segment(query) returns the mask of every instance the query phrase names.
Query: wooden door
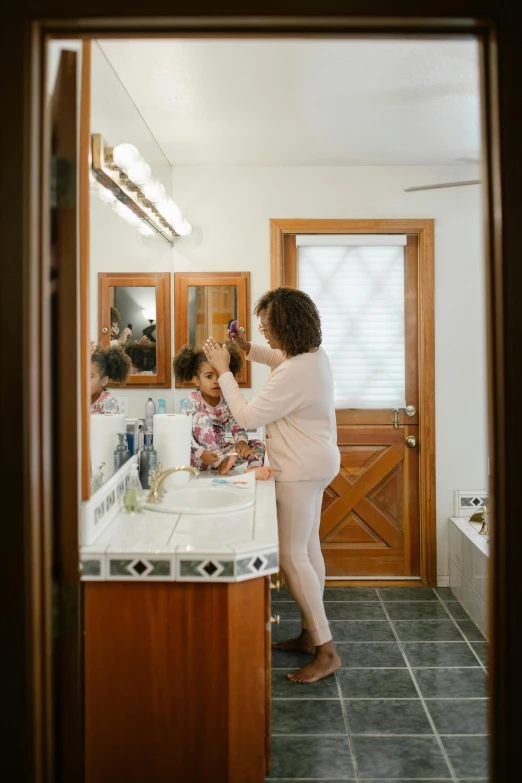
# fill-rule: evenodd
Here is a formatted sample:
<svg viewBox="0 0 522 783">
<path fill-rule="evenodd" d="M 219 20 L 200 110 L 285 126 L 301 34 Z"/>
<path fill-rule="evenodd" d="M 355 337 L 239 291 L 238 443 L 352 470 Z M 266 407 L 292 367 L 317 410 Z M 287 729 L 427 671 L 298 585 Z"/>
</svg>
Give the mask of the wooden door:
<svg viewBox="0 0 522 783">
<path fill-rule="evenodd" d="M 78 198 L 77 174 L 78 170 L 77 76 L 80 65 L 77 52 L 62 50 L 47 119 L 50 123 L 45 152 L 52 159 L 50 220 L 45 229 L 44 254 L 49 249 L 51 291 L 49 333 L 50 354 L 48 358 L 50 368 L 49 389 L 53 402 L 50 420 L 52 451 L 48 480 L 52 487 L 52 521 L 53 525 L 49 569 L 52 574 L 53 606 L 53 666 L 52 685 L 54 692 L 54 744 L 55 767 L 53 781 L 81 780 L 83 764 L 82 709 L 82 664 L 81 597 L 79 571 L 78 512 L 79 506 L 78 435 L 76 425 L 80 390 L 76 373 L 70 369 L 77 367 L 77 342 L 75 325 L 78 311 L 78 225 L 77 220 Z"/>
<path fill-rule="evenodd" d="M 341 471 L 324 493 L 320 535 L 328 576 L 355 577 L 420 576 L 419 438 L 418 343 L 418 241 L 416 236 L 409 236 L 404 251 L 404 314 L 405 388 L 407 405 L 415 409 L 357 409 L 337 410 L 337 435 L 341 458 Z"/>
</svg>

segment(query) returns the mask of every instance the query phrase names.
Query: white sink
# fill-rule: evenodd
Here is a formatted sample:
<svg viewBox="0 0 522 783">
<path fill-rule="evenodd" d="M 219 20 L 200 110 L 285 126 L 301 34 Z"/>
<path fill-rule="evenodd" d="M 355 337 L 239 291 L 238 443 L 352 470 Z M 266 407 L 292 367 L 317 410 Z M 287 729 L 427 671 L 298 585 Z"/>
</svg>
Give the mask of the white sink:
<svg viewBox="0 0 522 783">
<path fill-rule="evenodd" d="M 158 504 L 145 503 L 145 508 L 149 510 L 166 513 L 171 513 L 187 515 L 220 515 L 226 513 L 241 511 L 254 505 L 256 495 L 252 491 L 240 489 L 232 489 L 217 487 L 199 487 L 182 488 L 168 492 Z"/>
</svg>

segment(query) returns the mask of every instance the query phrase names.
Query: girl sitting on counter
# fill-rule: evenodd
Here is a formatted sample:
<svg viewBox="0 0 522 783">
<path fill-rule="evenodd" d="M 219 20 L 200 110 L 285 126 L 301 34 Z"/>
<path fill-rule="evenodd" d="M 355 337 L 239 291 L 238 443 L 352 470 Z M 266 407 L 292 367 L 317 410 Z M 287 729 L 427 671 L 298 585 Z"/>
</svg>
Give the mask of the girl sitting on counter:
<svg viewBox="0 0 522 783">
<path fill-rule="evenodd" d="M 110 382 L 125 383 L 131 367 L 131 361 L 121 348 L 117 347 L 102 348 L 97 346 L 91 355 L 91 413 L 98 414 L 113 414 L 120 413 L 119 403 L 112 395 L 107 387 Z"/>
<path fill-rule="evenodd" d="M 272 468 L 264 466 L 265 446 L 261 441 L 248 439 L 246 431 L 237 424 L 221 394 L 217 373 L 208 362 L 203 350 L 187 345 L 180 349 L 173 361 L 174 374 L 179 381 L 193 384 L 197 387 L 183 402 L 181 413 L 193 416 L 191 455 L 191 465 L 202 471 L 215 469 L 223 476 L 237 463 L 247 461 L 249 470 L 253 470 L 257 480 L 265 480 L 271 478 Z M 243 361 L 239 352 L 235 345 L 229 344 L 230 370 L 236 376 L 242 368 Z M 231 430 L 235 443 L 228 443 L 225 438 L 225 431 L 228 426 Z"/>
</svg>

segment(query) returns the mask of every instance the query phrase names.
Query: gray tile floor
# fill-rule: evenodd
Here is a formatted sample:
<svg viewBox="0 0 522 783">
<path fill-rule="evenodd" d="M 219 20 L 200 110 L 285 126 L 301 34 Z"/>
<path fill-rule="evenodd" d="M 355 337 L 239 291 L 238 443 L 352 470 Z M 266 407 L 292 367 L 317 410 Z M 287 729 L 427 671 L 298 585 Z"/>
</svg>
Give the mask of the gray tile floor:
<svg viewBox="0 0 522 783">
<path fill-rule="evenodd" d="M 487 642 L 448 588 L 346 588 L 325 590 L 325 606 L 343 666 L 335 675 L 313 685 L 296 685 L 285 679 L 288 671 L 302 666 L 309 658 L 301 653 L 272 652 L 272 770 L 267 781 L 333 783 L 340 781 L 363 781 L 367 783 L 411 783 L 415 781 L 487 783 Z M 273 611 L 281 616 L 280 625 L 274 627 L 273 640 L 288 638 L 300 631 L 299 614 L 288 593 L 283 590 L 273 597 Z"/>
</svg>

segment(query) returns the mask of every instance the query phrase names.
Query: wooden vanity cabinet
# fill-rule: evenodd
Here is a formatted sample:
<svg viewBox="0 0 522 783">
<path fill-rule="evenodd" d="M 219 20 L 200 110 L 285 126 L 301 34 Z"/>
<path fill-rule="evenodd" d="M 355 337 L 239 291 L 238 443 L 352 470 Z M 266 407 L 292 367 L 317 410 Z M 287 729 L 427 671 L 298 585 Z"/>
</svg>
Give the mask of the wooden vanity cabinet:
<svg viewBox="0 0 522 783">
<path fill-rule="evenodd" d="M 161 783 L 262 783 L 269 771 L 270 733 L 270 577 L 262 577 L 238 583 L 122 582 L 84 582 L 86 783 L 141 783 L 145 780 Z"/>
</svg>

